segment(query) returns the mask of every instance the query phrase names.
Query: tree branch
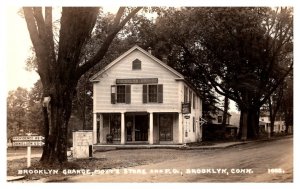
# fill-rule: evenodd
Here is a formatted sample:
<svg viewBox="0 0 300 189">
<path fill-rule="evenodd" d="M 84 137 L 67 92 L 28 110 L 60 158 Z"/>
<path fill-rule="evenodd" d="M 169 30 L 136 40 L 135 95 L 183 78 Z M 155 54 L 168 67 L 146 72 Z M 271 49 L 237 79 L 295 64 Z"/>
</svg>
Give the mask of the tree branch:
<svg viewBox="0 0 300 189">
<path fill-rule="evenodd" d="M 114 20 L 114 23 L 113 23 L 116 28 L 119 24 L 121 20 L 121 18 L 125 10 L 125 7 L 120 7 L 118 10 L 118 11 Z"/>
<path fill-rule="evenodd" d="M 54 41 L 53 37 L 52 20 L 52 7 L 46 7 L 45 10 L 45 25 L 46 35 L 48 39 L 50 44 L 49 43 L 51 51 L 53 50 L 54 53 Z"/>
<path fill-rule="evenodd" d="M 39 36 L 39 34 L 35 20 L 33 15 L 33 11 L 32 8 L 28 7 L 23 7 L 24 14 L 27 26 L 31 40 L 35 49 L 35 51 L 39 51 L 40 50 L 36 47 L 40 47 L 41 46 L 41 42 L 38 36 Z"/>
<path fill-rule="evenodd" d="M 98 14 L 99 8 L 97 7 L 66 7 L 68 8 L 63 7 L 62 11 L 61 22 L 60 34 L 59 39 L 59 47 L 58 56 L 57 60 L 61 69 L 59 74 L 64 77 L 69 77 L 73 78 L 74 76 L 75 70 L 78 65 L 79 60 L 82 47 L 89 38 L 92 30 L 96 22 Z M 66 70 L 71 70 L 67 73 Z"/>
<path fill-rule="evenodd" d="M 81 66 L 77 68 L 76 75 L 74 75 L 78 78 L 79 78 L 90 69 L 93 67 L 102 60 L 102 59 L 108 50 L 109 47 L 116 35 L 131 18 L 141 9 L 141 7 L 137 7 L 139 8 L 136 8 L 126 16 L 126 18 L 120 22 L 121 17 L 122 17 L 121 13 L 123 13 L 122 9 L 120 8 L 116 17 L 114 21 L 116 23 L 121 23 L 117 25 L 117 26 L 113 27 L 111 32 L 108 35 L 102 44 L 101 47 L 95 55 L 95 56 L 90 59 L 84 64 Z"/>
<path fill-rule="evenodd" d="M 31 39 L 36 55 L 37 59 L 38 69 L 37 71 L 41 78 L 42 82 L 45 82 L 46 77 L 47 79 L 47 75 L 45 72 L 47 69 L 45 62 L 42 61 L 44 48 L 42 39 L 40 37 L 37 24 L 34 15 L 33 11 L 34 12 L 32 7 L 23 7 L 24 15 L 29 33 Z"/>
<path fill-rule="evenodd" d="M 42 8 L 40 7 L 34 7 L 33 9 L 33 13 L 38 29 L 39 34 L 41 39 L 45 38 L 46 34 L 45 29 L 45 23 L 42 13 Z"/>
<path fill-rule="evenodd" d="M 290 66 L 290 67 L 283 76 L 283 77 L 278 80 L 277 84 L 273 86 L 273 88 L 268 92 L 270 93 L 267 93 L 263 99 L 263 100 L 260 101 L 259 105 L 261 106 L 266 103 L 266 102 L 268 99 L 277 88 L 284 80 L 290 73 L 293 69 L 293 62 Z"/>
</svg>

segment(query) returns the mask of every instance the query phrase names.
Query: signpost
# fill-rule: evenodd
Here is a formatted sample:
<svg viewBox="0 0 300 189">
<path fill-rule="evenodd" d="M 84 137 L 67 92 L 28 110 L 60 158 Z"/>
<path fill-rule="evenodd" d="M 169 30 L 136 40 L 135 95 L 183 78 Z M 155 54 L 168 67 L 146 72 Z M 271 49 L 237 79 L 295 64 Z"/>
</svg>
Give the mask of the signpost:
<svg viewBox="0 0 300 189">
<path fill-rule="evenodd" d="M 12 138 L 13 142 L 13 146 L 20 146 L 24 147 L 27 146 L 27 167 L 29 168 L 31 165 L 31 146 L 43 146 L 44 144 L 42 140 L 45 138 L 42 136 L 37 136 L 33 135 L 30 133 L 28 133 L 27 136 L 16 136 Z"/>
</svg>

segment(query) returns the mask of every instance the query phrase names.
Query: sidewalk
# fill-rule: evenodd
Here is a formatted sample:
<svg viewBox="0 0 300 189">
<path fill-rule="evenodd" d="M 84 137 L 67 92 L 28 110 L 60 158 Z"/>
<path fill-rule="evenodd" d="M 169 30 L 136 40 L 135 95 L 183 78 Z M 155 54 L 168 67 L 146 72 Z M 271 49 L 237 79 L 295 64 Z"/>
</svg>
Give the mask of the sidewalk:
<svg viewBox="0 0 300 189">
<path fill-rule="evenodd" d="M 284 139 L 288 138 L 292 138 L 294 136 L 292 135 L 286 135 L 288 136 L 275 137 L 263 139 L 252 140 L 246 141 L 227 142 L 213 144 L 211 145 L 206 145 L 200 146 L 202 145 L 196 146 L 189 146 L 188 144 L 184 147 L 187 149 L 219 149 L 226 148 L 239 145 L 251 143 L 255 142 L 270 141 Z"/>
<path fill-rule="evenodd" d="M 253 140 L 243 141 L 223 142 L 210 142 L 213 144 L 205 145 L 198 144 L 200 145 L 186 144 L 155 144 L 151 145 L 147 144 L 132 144 L 128 145 L 112 144 L 97 144 L 93 145 L 93 148 L 94 152 L 99 152 L 115 150 L 124 149 L 153 149 L 157 148 L 166 149 L 177 149 L 188 150 L 197 149 L 201 150 L 201 149 L 205 150 L 216 149 L 222 149 L 231 147 L 239 145 L 248 144 L 248 143 L 264 141 L 278 140 L 286 138 L 293 137 L 293 135 L 289 135 L 287 136 L 279 137 L 275 137 L 268 139 L 263 139 Z"/>
<path fill-rule="evenodd" d="M 221 149 L 230 147 L 239 145 L 246 144 L 254 141 L 239 141 L 237 142 L 229 142 L 219 143 L 211 145 L 197 146 L 190 146 L 188 145 L 184 148 L 189 149 Z"/>
</svg>

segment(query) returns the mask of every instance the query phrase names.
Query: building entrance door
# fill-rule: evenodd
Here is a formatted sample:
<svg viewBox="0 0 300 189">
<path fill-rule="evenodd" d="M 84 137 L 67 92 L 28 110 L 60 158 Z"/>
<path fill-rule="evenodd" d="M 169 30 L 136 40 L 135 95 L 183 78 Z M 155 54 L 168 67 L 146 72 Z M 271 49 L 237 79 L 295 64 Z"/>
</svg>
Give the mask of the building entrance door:
<svg viewBox="0 0 300 189">
<path fill-rule="evenodd" d="M 135 115 L 135 141 L 148 141 L 148 130 L 149 126 L 148 121 L 149 123 L 148 115 Z"/>
</svg>

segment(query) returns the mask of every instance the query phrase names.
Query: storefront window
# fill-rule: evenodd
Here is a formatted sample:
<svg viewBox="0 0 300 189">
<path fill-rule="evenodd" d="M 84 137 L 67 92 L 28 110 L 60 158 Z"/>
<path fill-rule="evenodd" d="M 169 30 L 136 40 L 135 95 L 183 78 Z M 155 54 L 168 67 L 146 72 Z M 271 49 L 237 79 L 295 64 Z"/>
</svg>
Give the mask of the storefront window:
<svg viewBox="0 0 300 189">
<path fill-rule="evenodd" d="M 159 125 L 160 141 L 172 141 L 173 139 L 172 129 L 173 127 L 173 118 L 172 114 L 163 114 L 159 115 Z"/>
<path fill-rule="evenodd" d="M 121 115 L 119 114 L 110 114 L 110 134 L 112 135 L 113 139 L 113 140 L 117 140 L 117 141 L 121 140 Z"/>
</svg>

